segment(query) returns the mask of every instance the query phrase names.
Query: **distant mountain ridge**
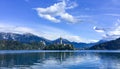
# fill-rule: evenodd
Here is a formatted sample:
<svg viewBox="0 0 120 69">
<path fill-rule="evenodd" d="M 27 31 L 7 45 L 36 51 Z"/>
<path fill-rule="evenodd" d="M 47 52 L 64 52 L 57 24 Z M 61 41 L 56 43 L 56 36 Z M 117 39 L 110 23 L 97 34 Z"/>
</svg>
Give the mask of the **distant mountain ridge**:
<svg viewBox="0 0 120 69">
<path fill-rule="evenodd" d="M 59 43 L 60 41 L 60 39 L 59 38 L 55 40 L 52 41 L 44 38 L 42 37 L 37 36 L 30 33 L 21 34 L 11 33 L 0 32 L 0 40 L 9 40 L 18 41 L 24 43 L 36 42 L 45 41 L 45 42 L 47 45 L 50 44 Z M 74 45 L 75 48 L 87 48 L 92 46 L 96 44 L 102 43 L 102 40 L 101 42 L 93 43 L 85 43 L 79 42 L 81 43 L 74 42 L 70 42 L 70 41 L 66 39 L 62 39 L 63 43 L 67 44 L 71 44 Z"/>
<path fill-rule="evenodd" d="M 93 46 L 88 49 L 92 50 L 120 50 L 120 38 L 118 38 L 118 39 L 106 42 Z"/>
<path fill-rule="evenodd" d="M 81 43 L 75 42 L 70 42 L 70 41 L 66 39 L 62 39 L 63 43 L 67 44 L 71 44 L 74 45 L 75 48 L 83 48 L 90 47 L 95 43 L 87 43 L 79 42 Z M 59 37 L 58 39 L 57 39 L 51 42 L 55 43 L 59 43 L 60 39 Z"/>
<path fill-rule="evenodd" d="M 95 43 L 90 43 L 78 42 L 80 43 L 76 42 L 70 42 L 70 41 L 66 39 L 62 39 L 63 43 L 67 44 L 71 44 L 74 45 L 75 48 L 88 48 L 94 46 L 94 45 L 102 43 L 107 42 L 106 40 L 101 40 Z M 59 37 L 58 39 L 54 40 L 53 43 L 59 43 L 60 39 Z"/>
<path fill-rule="evenodd" d="M 17 41 L 25 43 L 34 42 L 46 41 L 47 43 L 51 42 L 51 41 L 42 37 L 37 36 L 30 33 L 22 34 L 11 33 L 7 33 L 1 32 L 0 35 L 0 40 L 10 40 Z"/>
</svg>

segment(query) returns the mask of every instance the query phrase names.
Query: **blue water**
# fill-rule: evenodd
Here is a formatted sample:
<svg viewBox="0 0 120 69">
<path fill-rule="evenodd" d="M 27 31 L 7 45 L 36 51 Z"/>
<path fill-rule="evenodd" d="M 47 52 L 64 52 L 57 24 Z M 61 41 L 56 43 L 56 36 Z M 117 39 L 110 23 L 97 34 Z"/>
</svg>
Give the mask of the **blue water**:
<svg viewBox="0 0 120 69">
<path fill-rule="evenodd" d="M 1 50 L 0 53 L 0 69 L 120 69 L 120 51 L 118 50 L 108 50 L 110 51 L 106 50 L 80 50 L 82 51 L 78 50 L 72 51 L 72 50 L 70 51 L 66 50 L 60 51 L 56 50 L 58 51 L 52 50 L 54 51 L 46 50 L 48 51 L 42 50 L 13 50 L 15 51 L 11 50 Z"/>
</svg>

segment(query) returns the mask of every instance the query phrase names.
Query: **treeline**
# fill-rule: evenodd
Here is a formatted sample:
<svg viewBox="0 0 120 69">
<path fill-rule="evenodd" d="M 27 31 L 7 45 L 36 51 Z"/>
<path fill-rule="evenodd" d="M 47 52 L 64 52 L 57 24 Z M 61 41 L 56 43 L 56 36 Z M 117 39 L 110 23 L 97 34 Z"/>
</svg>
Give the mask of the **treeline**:
<svg viewBox="0 0 120 69">
<path fill-rule="evenodd" d="M 53 44 L 48 46 L 47 46 L 43 49 L 46 50 L 74 50 L 74 46 L 69 44 L 63 45 L 65 44 Z"/>
<path fill-rule="evenodd" d="M 0 50 L 74 50 L 74 49 L 73 45 L 65 44 L 67 45 L 59 44 L 51 44 L 46 46 L 41 42 L 34 42 L 26 43 L 22 43 L 17 41 L 9 40 L 0 40 Z"/>
<path fill-rule="evenodd" d="M 45 46 L 40 42 L 34 42 L 26 43 L 22 43 L 17 41 L 7 40 L 0 40 L 0 50 L 30 50 L 34 49 L 38 50 L 39 49 L 43 49 Z"/>
<path fill-rule="evenodd" d="M 96 45 L 88 49 L 93 50 L 119 50 L 120 48 L 120 38 L 118 39 L 107 42 Z"/>
</svg>

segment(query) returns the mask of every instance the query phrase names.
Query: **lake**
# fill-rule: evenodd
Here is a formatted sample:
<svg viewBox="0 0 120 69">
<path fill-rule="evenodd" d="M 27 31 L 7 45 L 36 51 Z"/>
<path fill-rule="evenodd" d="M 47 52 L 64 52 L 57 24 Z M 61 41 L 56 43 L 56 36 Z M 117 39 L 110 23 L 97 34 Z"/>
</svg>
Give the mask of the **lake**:
<svg viewBox="0 0 120 69">
<path fill-rule="evenodd" d="M 0 69 L 120 69 L 120 52 L 119 50 L 117 51 L 112 50 L 110 51 L 105 50 L 103 51 L 98 50 L 94 51 L 96 50 L 90 51 L 92 50 L 87 50 L 79 51 L 81 50 L 71 51 L 66 51 L 68 50 L 64 51 L 65 50 L 61 51 L 51 51 L 47 50 L 49 51 L 39 50 L 18 50 L 20 51 L 14 50 L 15 51 L 9 50 L 2 50 L 4 51 L 0 51 Z"/>
</svg>

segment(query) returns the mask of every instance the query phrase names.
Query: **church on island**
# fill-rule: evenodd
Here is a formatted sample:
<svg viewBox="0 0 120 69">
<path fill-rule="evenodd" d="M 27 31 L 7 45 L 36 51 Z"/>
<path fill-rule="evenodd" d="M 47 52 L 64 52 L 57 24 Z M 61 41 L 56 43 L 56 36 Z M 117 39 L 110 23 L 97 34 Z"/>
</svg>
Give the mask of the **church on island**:
<svg viewBox="0 0 120 69">
<path fill-rule="evenodd" d="M 58 43 L 54 43 L 47 46 L 45 46 L 44 50 L 74 50 L 75 49 L 73 45 L 64 43 L 63 44 L 63 40 L 61 36 L 58 41 L 56 42 Z"/>
<path fill-rule="evenodd" d="M 63 43 L 62 37 L 60 37 L 59 40 L 60 40 L 58 44 L 66 46 L 66 45 L 70 45 L 71 47 L 71 44 L 69 44 Z"/>
<path fill-rule="evenodd" d="M 62 44 L 62 37 L 60 37 L 60 44 Z"/>
<path fill-rule="evenodd" d="M 62 45 L 67 46 L 65 45 L 70 45 L 72 44 L 68 44 L 64 43 L 62 37 L 61 38 L 60 36 L 59 41 L 55 42 L 54 45 Z"/>
</svg>

